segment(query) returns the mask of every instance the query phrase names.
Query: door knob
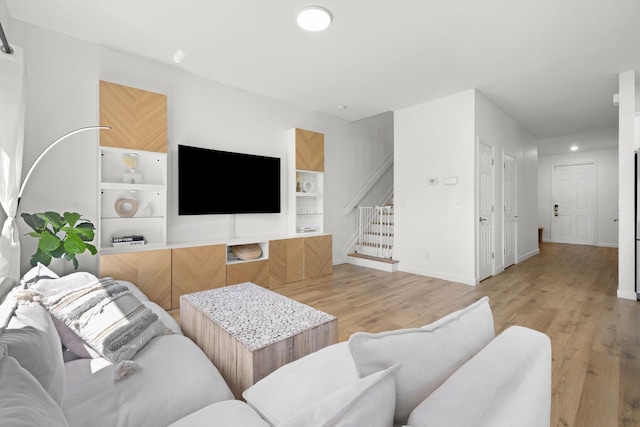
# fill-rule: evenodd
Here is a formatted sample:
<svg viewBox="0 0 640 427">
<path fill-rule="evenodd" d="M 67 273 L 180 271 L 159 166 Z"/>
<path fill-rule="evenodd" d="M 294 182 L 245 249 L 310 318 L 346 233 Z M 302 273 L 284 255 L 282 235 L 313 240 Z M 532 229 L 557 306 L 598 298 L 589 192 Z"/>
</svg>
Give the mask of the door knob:
<svg viewBox="0 0 640 427">
<path fill-rule="evenodd" d="M 486 218 L 482 217 L 479 218 L 480 222 L 486 222 L 487 220 Z"/>
</svg>

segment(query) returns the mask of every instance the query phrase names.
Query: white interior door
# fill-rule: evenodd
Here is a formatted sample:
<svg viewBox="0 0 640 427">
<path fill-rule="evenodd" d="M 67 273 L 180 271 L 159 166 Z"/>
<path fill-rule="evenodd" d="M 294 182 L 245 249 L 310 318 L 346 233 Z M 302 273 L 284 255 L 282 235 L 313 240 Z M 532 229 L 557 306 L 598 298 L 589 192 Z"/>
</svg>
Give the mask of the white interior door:
<svg viewBox="0 0 640 427">
<path fill-rule="evenodd" d="M 478 260 L 478 270 L 479 280 L 483 280 L 493 274 L 493 260 L 494 256 L 493 251 L 493 208 L 494 204 L 493 189 L 493 151 L 492 147 L 480 141 L 478 153 L 478 199 L 479 211 Z"/>
<path fill-rule="evenodd" d="M 596 197 L 595 176 L 596 172 L 595 163 L 586 164 L 554 166 L 553 172 L 552 221 L 552 241 L 560 243 L 595 245 L 595 209 Z"/>
<path fill-rule="evenodd" d="M 516 222 L 517 218 L 516 205 L 516 163 L 514 157 L 505 153 L 503 165 L 503 198 L 504 226 L 503 224 L 504 269 L 515 264 L 516 252 Z"/>
</svg>

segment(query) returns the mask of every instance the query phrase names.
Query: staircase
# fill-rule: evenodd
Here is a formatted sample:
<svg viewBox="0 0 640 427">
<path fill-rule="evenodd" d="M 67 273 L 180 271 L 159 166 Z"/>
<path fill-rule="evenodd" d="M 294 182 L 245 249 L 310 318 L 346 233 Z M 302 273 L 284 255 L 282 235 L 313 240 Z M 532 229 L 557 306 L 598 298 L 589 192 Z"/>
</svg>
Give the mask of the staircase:
<svg viewBox="0 0 640 427">
<path fill-rule="evenodd" d="M 358 207 L 358 236 L 355 252 L 348 255 L 348 262 L 352 264 L 368 267 L 390 272 L 397 271 L 398 261 L 393 259 L 394 229 L 394 211 L 393 204 L 390 203 L 384 206 L 368 207 Z"/>
</svg>

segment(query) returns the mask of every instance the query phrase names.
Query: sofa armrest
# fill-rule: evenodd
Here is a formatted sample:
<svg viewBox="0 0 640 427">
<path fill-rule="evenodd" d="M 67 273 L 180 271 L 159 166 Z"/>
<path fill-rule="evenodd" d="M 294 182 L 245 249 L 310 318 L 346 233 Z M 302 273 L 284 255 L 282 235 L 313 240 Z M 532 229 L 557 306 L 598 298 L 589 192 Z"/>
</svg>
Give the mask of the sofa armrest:
<svg viewBox="0 0 640 427">
<path fill-rule="evenodd" d="M 548 427 L 550 423 L 551 391 L 551 343 L 547 335 L 528 328 L 512 326 L 499 335 L 450 377 L 411 413 L 408 423 L 411 427 L 445 427 L 460 426 L 497 427 L 504 426 L 535 427 Z"/>
</svg>

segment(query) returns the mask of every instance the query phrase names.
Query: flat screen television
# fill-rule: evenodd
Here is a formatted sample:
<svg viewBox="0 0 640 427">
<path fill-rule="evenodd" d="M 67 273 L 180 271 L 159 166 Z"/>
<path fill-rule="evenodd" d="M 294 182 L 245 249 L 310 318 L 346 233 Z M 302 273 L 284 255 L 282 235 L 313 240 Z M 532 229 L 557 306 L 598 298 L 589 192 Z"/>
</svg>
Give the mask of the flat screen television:
<svg viewBox="0 0 640 427">
<path fill-rule="evenodd" d="M 182 145 L 178 145 L 178 215 L 273 213 L 281 213 L 281 158 L 271 157 L 225 151 Z"/>
</svg>

